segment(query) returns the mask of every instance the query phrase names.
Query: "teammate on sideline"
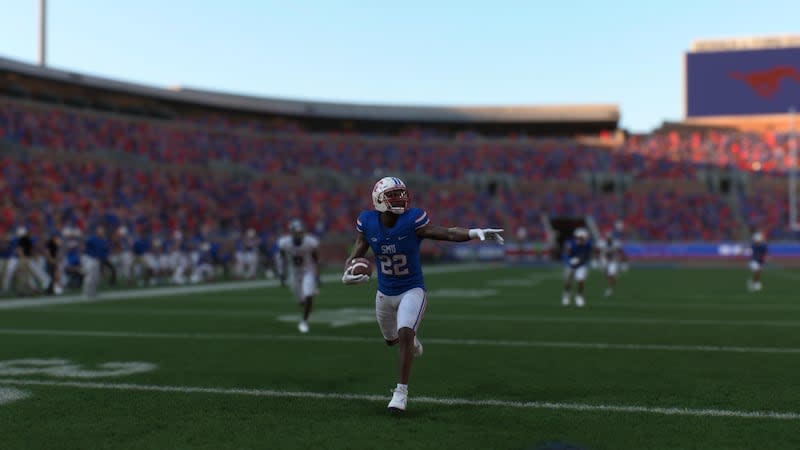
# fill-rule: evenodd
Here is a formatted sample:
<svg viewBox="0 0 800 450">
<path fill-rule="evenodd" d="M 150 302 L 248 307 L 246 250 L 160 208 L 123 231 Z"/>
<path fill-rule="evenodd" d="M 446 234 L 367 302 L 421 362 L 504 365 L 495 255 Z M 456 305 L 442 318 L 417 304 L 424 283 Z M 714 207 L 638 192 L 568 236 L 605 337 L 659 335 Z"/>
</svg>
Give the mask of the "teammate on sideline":
<svg viewBox="0 0 800 450">
<path fill-rule="evenodd" d="M 606 234 L 606 241 L 603 248 L 605 265 L 605 273 L 608 285 L 604 295 L 608 297 L 612 295 L 615 287 L 619 266 L 618 266 L 622 251 L 620 242 L 614 238 L 612 231 Z"/>
<path fill-rule="evenodd" d="M 619 268 L 623 272 L 629 272 L 629 260 L 627 254 L 622 246 L 623 238 L 624 224 L 621 220 L 617 220 L 614 225 L 614 228 L 612 232 L 613 238 L 617 241 L 619 245 L 619 249 L 618 258 Z"/>
<path fill-rule="evenodd" d="M 413 358 L 422 354 L 423 348 L 416 335 L 427 305 L 424 281 L 420 259 L 420 244 L 424 238 L 438 240 L 460 242 L 476 239 L 484 240 L 488 238 L 503 244 L 502 229 L 470 229 L 430 225 L 430 220 L 425 210 L 418 208 L 409 208 L 410 195 L 403 181 L 395 177 L 384 177 L 375 184 L 372 193 L 374 210 L 361 212 L 356 223 L 357 235 L 353 250 L 347 259 L 342 280 L 344 284 L 355 284 L 369 281 L 369 275 L 353 273 L 351 263 L 354 258 L 363 257 L 370 248 L 376 257 L 378 269 L 378 290 L 376 294 L 376 318 L 384 339 L 389 346 L 399 344 L 398 372 L 398 382 L 388 406 L 389 410 L 395 412 L 405 411 L 408 397 L 408 385 Z"/>
<path fill-rule="evenodd" d="M 120 274 L 128 283 L 132 282 L 133 278 L 134 255 L 132 250 L 134 241 L 126 226 L 119 226 L 116 232 L 116 242 L 115 240 L 116 252 L 115 259 L 120 268 Z"/>
<path fill-rule="evenodd" d="M 291 289 L 298 303 L 303 309 L 303 317 L 298 325 L 298 329 L 302 334 L 309 331 L 308 321 L 312 308 L 313 299 L 318 293 L 319 263 L 318 247 L 320 243 L 318 238 L 306 232 L 302 223 L 297 219 L 293 219 L 289 225 L 290 234 L 280 237 L 278 241 L 277 267 L 282 286 L 286 286 L 287 274 Z"/>
<path fill-rule="evenodd" d="M 577 228 L 574 233 L 574 238 L 568 241 L 565 250 L 565 256 L 567 267 L 565 272 L 566 278 L 562 300 L 563 306 L 569 306 L 573 279 L 577 285 L 577 291 L 575 297 L 575 305 L 582 308 L 585 304 L 584 293 L 584 287 L 587 274 L 587 266 L 592 255 L 592 244 L 589 239 L 588 232 L 585 228 Z"/>
<path fill-rule="evenodd" d="M 108 258 L 110 249 L 106 236 L 104 226 L 97 226 L 94 234 L 89 237 L 86 242 L 82 263 L 85 275 L 83 282 L 83 293 L 87 299 L 92 299 L 96 297 L 101 275 L 101 261 Z"/>
<path fill-rule="evenodd" d="M 759 291 L 762 289 L 761 274 L 767 253 L 768 249 L 763 232 L 755 232 L 752 237 L 751 252 L 749 266 L 752 273 L 751 277 L 748 281 L 748 290 L 752 292 L 755 291 Z"/>
</svg>

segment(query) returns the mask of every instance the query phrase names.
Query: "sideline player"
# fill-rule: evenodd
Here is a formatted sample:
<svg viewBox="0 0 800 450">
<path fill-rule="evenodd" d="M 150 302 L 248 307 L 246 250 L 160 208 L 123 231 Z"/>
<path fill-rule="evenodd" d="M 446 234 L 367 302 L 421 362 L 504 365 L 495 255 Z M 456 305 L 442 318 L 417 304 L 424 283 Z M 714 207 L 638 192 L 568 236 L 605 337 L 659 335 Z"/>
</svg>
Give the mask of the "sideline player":
<svg viewBox="0 0 800 450">
<path fill-rule="evenodd" d="M 318 238 L 306 232 L 302 223 L 297 219 L 293 219 L 289 225 L 290 234 L 280 237 L 278 241 L 278 262 L 277 266 L 282 287 L 286 285 L 288 265 L 288 276 L 290 287 L 298 303 L 303 309 L 303 317 L 298 326 L 298 330 L 302 333 L 309 332 L 308 319 L 312 309 L 313 297 L 318 295 L 319 261 L 318 249 L 320 243 Z"/>
<path fill-rule="evenodd" d="M 587 230 L 581 227 L 576 229 L 574 233 L 574 238 L 568 241 L 565 250 L 565 257 L 567 266 L 566 271 L 566 280 L 562 300 L 563 306 L 569 306 L 573 280 L 577 282 L 577 291 L 575 297 L 575 305 L 582 308 L 585 304 L 584 295 L 584 287 L 587 274 L 587 266 L 592 255 L 592 245 L 589 239 Z"/>
<path fill-rule="evenodd" d="M 626 253 L 622 244 L 623 240 L 624 223 L 620 220 L 616 220 L 612 234 L 613 238 L 618 242 L 619 248 L 618 257 L 618 261 L 619 269 L 623 272 L 629 272 L 629 259 L 627 253 Z"/>
<path fill-rule="evenodd" d="M 622 251 L 621 245 L 619 240 L 615 239 L 613 233 L 609 232 L 606 237 L 606 241 L 603 248 L 605 265 L 605 273 L 608 285 L 604 295 L 607 297 L 613 295 L 614 288 L 616 287 L 616 280 L 619 268 L 619 262 L 621 257 Z"/>
<path fill-rule="evenodd" d="M 384 339 L 388 346 L 399 344 L 398 367 L 398 382 L 388 406 L 389 410 L 395 412 L 406 411 L 409 379 L 414 356 L 422 355 L 423 347 L 415 336 L 427 306 L 424 281 L 420 259 L 420 245 L 423 239 L 461 242 L 473 239 L 492 239 L 503 244 L 502 229 L 469 229 L 431 225 L 427 212 L 419 208 L 409 208 L 410 195 L 403 181 L 395 177 L 384 177 L 375 184 L 372 193 L 374 210 L 361 212 L 356 223 L 357 235 L 353 250 L 346 261 L 346 267 L 342 280 L 344 284 L 355 284 L 369 281 L 369 275 L 352 273 L 351 262 L 354 258 L 363 257 L 370 247 L 377 260 L 378 286 L 375 303 L 377 321 Z"/>
<path fill-rule="evenodd" d="M 752 273 L 751 277 L 748 281 L 748 290 L 752 292 L 762 290 L 761 275 L 768 249 L 763 232 L 755 232 L 752 237 L 751 252 L 749 266 Z"/>
</svg>

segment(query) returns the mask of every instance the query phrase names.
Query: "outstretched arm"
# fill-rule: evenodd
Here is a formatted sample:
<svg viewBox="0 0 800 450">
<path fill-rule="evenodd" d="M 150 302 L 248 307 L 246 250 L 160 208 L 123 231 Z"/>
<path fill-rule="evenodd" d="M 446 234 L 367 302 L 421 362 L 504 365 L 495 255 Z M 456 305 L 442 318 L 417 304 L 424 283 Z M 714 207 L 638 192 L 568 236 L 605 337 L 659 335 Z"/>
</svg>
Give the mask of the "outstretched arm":
<svg viewBox="0 0 800 450">
<path fill-rule="evenodd" d="M 468 229 L 459 227 L 446 227 L 434 225 L 427 225 L 420 228 L 416 231 L 417 237 L 435 240 L 457 242 L 462 242 L 471 240 Z"/>
<path fill-rule="evenodd" d="M 436 240 L 456 242 L 462 242 L 474 239 L 485 240 L 488 238 L 493 239 L 502 245 L 504 240 L 501 234 L 504 230 L 502 229 L 481 229 L 477 228 L 473 229 L 469 229 L 458 227 L 445 227 L 433 225 L 426 225 L 417 229 L 416 233 L 419 238 L 426 238 Z"/>
</svg>

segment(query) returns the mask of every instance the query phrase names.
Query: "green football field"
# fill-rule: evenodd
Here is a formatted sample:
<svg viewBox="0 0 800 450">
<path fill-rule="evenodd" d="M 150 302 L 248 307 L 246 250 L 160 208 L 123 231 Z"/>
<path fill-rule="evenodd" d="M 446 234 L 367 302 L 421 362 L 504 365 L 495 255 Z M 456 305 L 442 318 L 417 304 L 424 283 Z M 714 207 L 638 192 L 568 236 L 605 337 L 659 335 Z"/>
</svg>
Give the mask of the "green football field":
<svg viewBox="0 0 800 450">
<path fill-rule="evenodd" d="M 597 271 L 590 274 L 586 308 L 565 308 L 560 305 L 561 275 L 560 269 L 474 268 L 428 275 L 429 306 L 419 334 L 426 352 L 414 363 L 407 414 L 397 418 L 385 409 L 396 380 L 396 349 L 384 345 L 373 316 L 375 283 L 351 287 L 332 280 L 323 284 L 307 336 L 295 329 L 299 311 L 287 289 L 273 287 L 31 307 L 0 308 L 0 449 L 308 449 L 725 449 L 800 449 L 800 274 L 786 270 L 766 272 L 764 292 L 745 292 L 746 270 L 719 269 L 665 270 L 639 268 L 623 275 L 615 297 L 602 298 L 605 285 Z"/>
</svg>

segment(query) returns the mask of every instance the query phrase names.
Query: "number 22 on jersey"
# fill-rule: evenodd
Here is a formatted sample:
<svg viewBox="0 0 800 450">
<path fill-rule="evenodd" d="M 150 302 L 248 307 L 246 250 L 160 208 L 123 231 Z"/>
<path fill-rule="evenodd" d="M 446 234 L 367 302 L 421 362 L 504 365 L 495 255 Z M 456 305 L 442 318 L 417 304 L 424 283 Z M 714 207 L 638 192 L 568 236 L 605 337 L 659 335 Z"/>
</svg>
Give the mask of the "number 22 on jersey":
<svg viewBox="0 0 800 450">
<path fill-rule="evenodd" d="M 410 274 L 407 265 L 407 258 L 405 254 L 394 254 L 392 255 L 379 255 L 378 259 L 380 263 L 382 273 L 386 275 L 395 276 L 401 276 Z"/>
</svg>

